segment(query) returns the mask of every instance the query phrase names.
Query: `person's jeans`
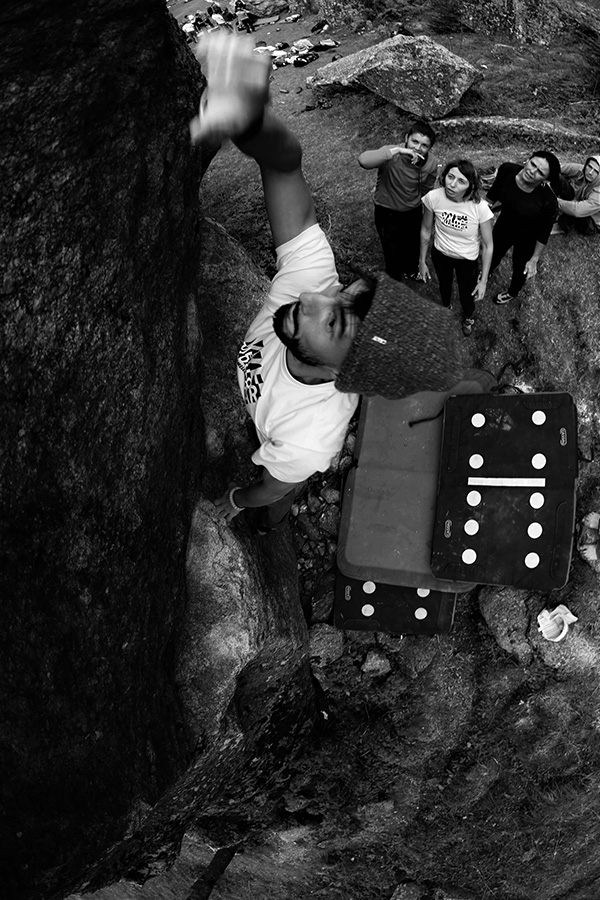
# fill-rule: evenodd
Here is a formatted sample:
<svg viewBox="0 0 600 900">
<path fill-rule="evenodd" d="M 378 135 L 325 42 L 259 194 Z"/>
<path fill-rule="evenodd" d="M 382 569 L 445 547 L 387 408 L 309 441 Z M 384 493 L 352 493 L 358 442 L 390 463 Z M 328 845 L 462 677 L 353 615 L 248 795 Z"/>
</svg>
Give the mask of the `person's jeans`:
<svg viewBox="0 0 600 900">
<path fill-rule="evenodd" d="M 406 275 L 412 276 L 418 272 L 422 211 L 421 202 L 417 207 L 407 211 L 397 211 L 375 204 L 375 224 L 380 240 L 384 256 L 386 273 L 391 277 L 399 281 Z"/>
<path fill-rule="evenodd" d="M 456 273 L 459 297 L 465 318 L 473 318 L 475 307 L 475 303 L 472 293 L 476 287 L 478 272 L 478 259 L 471 260 L 449 257 L 433 246 L 431 255 L 432 263 L 438 279 L 441 299 L 444 306 L 450 306 L 454 274 Z"/>
</svg>

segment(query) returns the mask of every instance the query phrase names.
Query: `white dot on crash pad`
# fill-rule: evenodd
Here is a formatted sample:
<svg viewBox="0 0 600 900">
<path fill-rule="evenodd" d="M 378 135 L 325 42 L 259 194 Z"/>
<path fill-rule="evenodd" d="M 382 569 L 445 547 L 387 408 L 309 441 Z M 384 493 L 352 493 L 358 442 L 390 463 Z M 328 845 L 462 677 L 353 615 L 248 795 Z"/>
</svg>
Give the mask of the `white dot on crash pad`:
<svg viewBox="0 0 600 900">
<path fill-rule="evenodd" d="M 471 468 L 478 469 L 482 467 L 484 462 L 483 457 L 479 454 L 474 454 L 470 457 L 469 462 Z"/>
<path fill-rule="evenodd" d="M 531 415 L 532 421 L 535 425 L 542 425 L 546 420 L 546 415 L 542 410 L 537 410 Z"/>
<path fill-rule="evenodd" d="M 544 504 L 545 500 L 544 495 L 538 492 L 534 492 L 529 498 L 529 502 L 533 509 L 537 509 L 541 508 Z"/>
<path fill-rule="evenodd" d="M 547 461 L 545 455 L 541 453 L 537 453 L 532 457 L 531 462 L 532 466 L 536 469 L 541 469 L 545 467 Z"/>
<path fill-rule="evenodd" d="M 366 604 L 361 608 L 361 612 L 363 616 L 368 617 L 372 616 L 375 612 L 375 608 L 370 604 Z"/>
<path fill-rule="evenodd" d="M 480 413 L 476 413 L 471 417 L 471 422 L 473 426 L 479 428 L 484 425 L 486 420 L 484 415 Z"/>
<path fill-rule="evenodd" d="M 470 491 L 467 495 L 467 501 L 468 505 L 474 507 L 480 504 L 482 498 L 480 492 L 476 491 Z"/>
<path fill-rule="evenodd" d="M 538 566 L 540 561 L 540 558 L 537 553 L 532 553 L 526 554 L 525 561 L 525 565 L 530 569 L 534 568 Z"/>
<path fill-rule="evenodd" d="M 430 593 L 430 589 L 426 589 L 420 588 L 418 589 L 417 590 L 417 595 L 421 597 L 425 597 L 429 596 Z"/>
<path fill-rule="evenodd" d="M 366 581 L 362 586 L 363 591 L 367 594 L 371 594 L 375 592 L 376 588 L 376 586 L 374 582 L 370 581 Z"/>
<path fill-rule="evenodd" d="M 464 531 L 469 535 L 475 535 L 479 530 L 479 524 L 476 520 L 470 519 L 465 522 L 464 527 Z"/>
<path fill-rule="evenodd" d="M 477 554 L 472 548 L 468 548 L 463 551 L 462 555 L 462 559 L 465 564 L 471 564 L 475 562 L 477 558 Z"/>
<path fill-rule="evenodd" d="M 428 613 L 426 609 L 422 607 L 416 609 L 414 614 L 417 619 L 421 620 L 426 618 Z"/>
<path fill-rule="evenodd" d="M 538 523 L 534 522 L 529 525 L 527 531 L 528 536 L 533 539 L 536 539 L 540 537 L 543 531 L 542 525 Z"/>
</svg>

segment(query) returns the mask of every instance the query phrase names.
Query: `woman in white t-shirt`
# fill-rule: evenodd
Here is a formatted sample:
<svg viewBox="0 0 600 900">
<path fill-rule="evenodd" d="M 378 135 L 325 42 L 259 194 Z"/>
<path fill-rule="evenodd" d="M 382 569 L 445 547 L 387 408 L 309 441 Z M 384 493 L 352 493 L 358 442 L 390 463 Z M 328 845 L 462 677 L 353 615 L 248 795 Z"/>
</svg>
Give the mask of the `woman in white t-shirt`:
<svg viewBox="0 0 600 900">
<path fill-rule="evenodd" d="M 440 177 L 442 187 L 432 190 L 423 197 L 424 214 L 422 223 L 419 268 L 419 277 L 426 282 L 431 276 L 426 261 L 426 257 L 433 226 L 434 240 L 431 256 L 433 266 L 437 275 L 442 302 L 445 307 L 451 307 L 452 288 L 455 272 L 463 315 L 463 334 L 468 335 L 473 331 L 475 303 L 485 296 L 493 249 L 492 232 L 493 215 L 488 204 L 481 197 L 480 177 L 474 165 L 468 160 L 453 160 L 446 165 Z M 478 278 L 478 262 L 481 248 L 483 247 L 481 273 Z"/>
</svg>

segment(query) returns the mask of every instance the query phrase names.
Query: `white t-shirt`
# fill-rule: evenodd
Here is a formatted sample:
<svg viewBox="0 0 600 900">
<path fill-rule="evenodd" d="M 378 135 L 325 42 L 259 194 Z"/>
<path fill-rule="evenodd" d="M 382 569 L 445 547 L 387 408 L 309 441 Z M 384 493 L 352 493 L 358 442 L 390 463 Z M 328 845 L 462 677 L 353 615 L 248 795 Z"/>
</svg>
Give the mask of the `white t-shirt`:
<svg viewBox="0 0 600 900">
<path fill-rule="evenodd" d="M 338 392 L 333 382 L 309 385 L 297 381 L 289 371 L 286 360 L 286 349 L 273 330 L 272 319 L 274 312 L 282 305 L 296 301 L 301 292 L 322 292 L 340 286 L 331 249 L 319 225 L 313 225 L 290 241 L 277 248 L 277 272 L 264 305 L 250 326 L 238 356 L 238 382 L 248 412 L 254 421 L 261 445 L 252 457 L 254 463 L 265 467 L 274 478 L 289 483 L 301 482 L 317 471 L 326 471 L 335 455 L 341 449 L 349 421 L 358 403 L 358 394 Z"/>
<path fill-rule="evenodd" d="M 493 218 L 493 213 L 485 200 L 475 201 L 470 200 L 455 202 L 447 198 L 443 187 L 431 191 L 423 197 L 423 205 L 434 213 L 434 246 L 442 253 L 449 257 L 475 260 L 479 257 L 480 246 L 480 224 Z"/>
</svg>

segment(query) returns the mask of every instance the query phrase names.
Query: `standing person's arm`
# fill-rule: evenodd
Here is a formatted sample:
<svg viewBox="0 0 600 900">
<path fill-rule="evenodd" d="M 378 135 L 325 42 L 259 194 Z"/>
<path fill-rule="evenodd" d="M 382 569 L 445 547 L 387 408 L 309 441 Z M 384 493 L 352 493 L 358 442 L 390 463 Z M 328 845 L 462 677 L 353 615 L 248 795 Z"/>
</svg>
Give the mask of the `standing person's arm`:
<svg viewBox="0 0 600 900">
<path fill-rule="evenodd" d="M 486 199 L 491 206 L 502 203 L 503 188 L 505 177 L 505 163 L 500 165 L 497 171 L 496 176 L 491 186 L 487 192 Z"/>
<path fill-rule="evenodd" d="M 425 206 L 423 211 L 423 215 L 420 233 L 419 277 L 425 282 L 431 279 L 430 271 L 426 263 L 426 257 L 432 233 L 434 218 L 434 214 L 432 210 Z"/>
<path fill-rule="evenodd" d="M 391 160 L 399 154 L 408 156 L 413 165 L 424 158 L 414 150 L 400 145 L 386 145 L 376 150 L 363 152 L 358 159 L 359 165 L 365 169 L 371 169 L 378 168 Z"/>
<path fill-rule="evenodd" d="M 482 253 L 481 257 L 482 263 L 481 273 L 473 293 L 476 302 L 483 300 L 486 291 L 493 252 L 492 219 L 480 223 L 480 236 L 482 248 Z"/>
<path fill-rule="evenodd" d="M 528 279 L 535 276 L 537 273 L 537 266 L 540 258 L 545 248 L 546 244 L 539 241 L 536 241 L 534 252 L 529 260 L 525 263 L 524 273 Z"/>
<path fill-rule="evenodd" d="M 548 198 L 543 208 L 540 213 L 538 224 L 536 231 L 536 242 L 534 251 L 531 257 L 525 265 L 524 272 L 528 279 L 537 275 L 537 265 L 549 238 L 552 227 L 557 215 L 558 209 L 557 200 L 549 187 L 543 188 L 549 192 Z"/>
</svg>

